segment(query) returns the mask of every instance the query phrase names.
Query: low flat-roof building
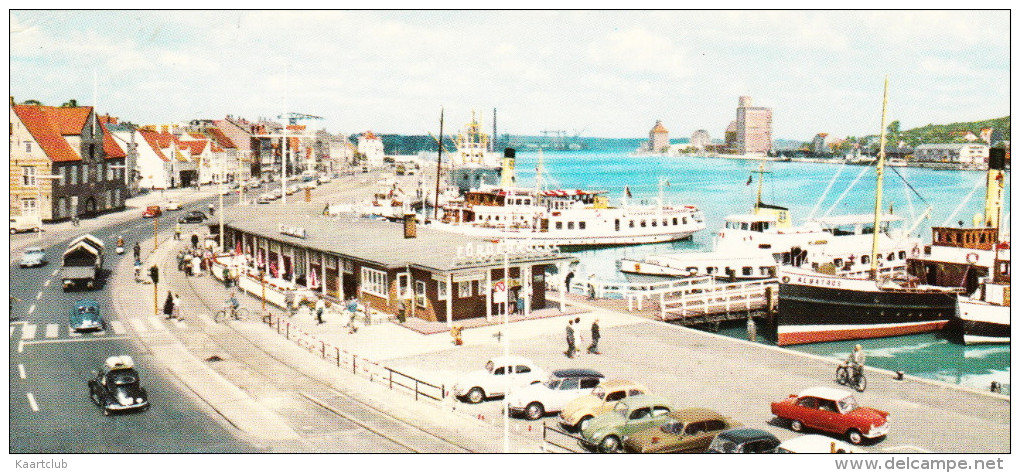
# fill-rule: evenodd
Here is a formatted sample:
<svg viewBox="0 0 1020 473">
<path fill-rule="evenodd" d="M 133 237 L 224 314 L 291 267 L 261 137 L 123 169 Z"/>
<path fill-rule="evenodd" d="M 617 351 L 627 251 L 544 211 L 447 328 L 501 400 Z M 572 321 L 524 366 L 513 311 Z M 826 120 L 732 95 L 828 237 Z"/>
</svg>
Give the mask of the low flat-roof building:
<svg viewBox="0 0 1020 473">
<path fill-rule="evenodd" d="M 546 307 L 546 271 L 549 266 L 564 266 L 575 259 L 554 249 L 512 242 L 502 246 L 489 240 L 441 231 L 414 223 L 413 218 L 401 224 L 343 214 L 339 216 L 322 216 L 320 208 L 292 204 L 286 207 L 272 206 L 238 207 L 228 210 L 224 232 L 225 246 L 245 256 L 249 276 L 264 270 L 268 282 L 277 286 L 311 290 L 337 301 L 358 297 L 365 304 L 385 312 L 396 313 L 403 302 L 407 315 L 433 321 L 449 322 L 466 318 L 487 317 L 501 313 L 501 301 L 509 293 L 512 308 L 518 297 L 525 297 L 528 310 Z M 509 280 L 504 277 L 504 246 L 508 252 Z"/>
<path fill-rule="evenodd" d="M 977 143 L 945 143 L 943 144 L 923 144 L 916 147 L 913 154 L 914 160 L 920 162 L 939 162 L 958 163 L 974 165 L 987 164 L 989 153 L 989 146 Z"/>
</svg>

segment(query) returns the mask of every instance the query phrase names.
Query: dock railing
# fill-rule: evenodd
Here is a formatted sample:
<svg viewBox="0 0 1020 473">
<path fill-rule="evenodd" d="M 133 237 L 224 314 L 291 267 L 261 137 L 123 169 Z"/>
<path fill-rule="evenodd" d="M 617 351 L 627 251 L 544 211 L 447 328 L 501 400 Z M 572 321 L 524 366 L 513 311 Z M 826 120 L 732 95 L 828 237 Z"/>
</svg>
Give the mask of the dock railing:
<svg viewBox="0 0 1020 473">
<path fill-rule="evenodd" d="M 643 310 L 644 301 L 655 299 L 661 294 L 673 293 L 692 286 L 707 283 L 714 279 L 710 276 L 661 281 L 639 283 L 631 282 L 605 281 L 594 279 L 578 280 L 572 281 L 569 290 L 573 293 L 589 295 L 593 293 L 596 298 L 622 299 L 627 301 L 629 311 L 633 311 L 636 305 L 637 310 Z"/>
<path fill-rule="evenodd" d="M 688 287 L 667 297 L 666 293 L 660 294 L 659 303 L 660 318 L 665 321 L 705 315 L 768 310 L 775 306 L 778 295 L 778 279 L 768 279 L 733 282 L 725 282 L 715 281 L 711 283 Z"/>
</svg>

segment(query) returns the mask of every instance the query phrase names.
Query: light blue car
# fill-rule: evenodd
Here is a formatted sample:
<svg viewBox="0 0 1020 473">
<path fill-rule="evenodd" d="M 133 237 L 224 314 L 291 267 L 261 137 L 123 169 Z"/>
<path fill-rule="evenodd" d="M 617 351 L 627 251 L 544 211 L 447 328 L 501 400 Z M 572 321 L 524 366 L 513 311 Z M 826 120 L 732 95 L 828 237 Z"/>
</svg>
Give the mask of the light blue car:
<svg viewBox="0 0 1020 473">
<path fill-rule="evenodd" d="M 90 299 L 83 299 L 78 301 L 72 306 L 69 316 L 69 323 L 72 330 L 77 331 L 96 331 L 103 330 L 104 324 L 98 303 Z"/>
<path fill-rule="evenodd" d="M 34 267 L 46 265 L 46 251 L 38 247 L 30 247 L 23 252 L 19 263 L 20 267 Z"/>
</svg>

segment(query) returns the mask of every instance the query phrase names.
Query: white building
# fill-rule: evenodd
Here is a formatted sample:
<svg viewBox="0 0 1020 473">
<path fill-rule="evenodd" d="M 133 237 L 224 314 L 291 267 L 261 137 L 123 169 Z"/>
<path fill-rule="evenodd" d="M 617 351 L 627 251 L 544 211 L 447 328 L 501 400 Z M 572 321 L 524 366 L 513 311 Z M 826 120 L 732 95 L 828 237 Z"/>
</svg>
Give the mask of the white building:
<svg viewBox="0 0 1020 473">
<path fill-rule="evenodd" d="M 159 134 L 153 131 L 139 130 L 137 131 L 118 131 L 112 133 L 113 137 L 123 147 L 128 147 L 133 140 L 136 145 L 137 157 L 133 171 L 138 178 L 138 188 L 143 189 L 165 189 L 179 186 L 180 182 L 175 178 L 174 163 L 163 153 L 158 144 L 159 140 Z"/>
<path fill-rule="evenodd" d="M 368 165 L 374 167 L 382 166 L 384 163 L 384 148 L 382 140 L 370 130 L 358 137 L 358 152 L 365 156 Z"/>
<path fill-rule="evenodd" d="M 703 129 L 700 129 L 693 132 L 688 145 L 701 150 L 705 149 L 707 146 L 711 144 L 711 138 L 708 131 Z"/>
<path fill-rule="evenodd" d="M 933 162 L 956 163 L 974 165 L 987 163 L 989 154 L 989 145 L 978 143 L 944 143 L 942 144 L 924 144 L 917 146 L 914 150 L 913 157 L 914 161 L 921 162 Z"/>
</svg>

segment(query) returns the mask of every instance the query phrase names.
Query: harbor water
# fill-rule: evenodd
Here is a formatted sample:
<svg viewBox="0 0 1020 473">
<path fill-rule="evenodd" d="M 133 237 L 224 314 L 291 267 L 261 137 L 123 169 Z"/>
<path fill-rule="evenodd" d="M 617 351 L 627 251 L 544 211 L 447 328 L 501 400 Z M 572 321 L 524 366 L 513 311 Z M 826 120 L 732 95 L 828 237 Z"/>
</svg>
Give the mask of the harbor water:
<svg viewBox="0 0 1020 473">
<path fill-rule="evenodd" d="M 640 258 L 650 254 L 686 251 L 709 251 L 726 215 L 750 212 L 758 187 L 760 161 L 718 158 L 643 156 L 630 156 L 632 149 L 541 153 L 546 188 L 575 188 L 608 190 L 612 205 L 621 205 L 629 188 L 630 202 L 654 204 L 660 195 L 666 203 L 696 206 L 704 212 L 707 228 L 685 241 L 634 246 L 570 250 L 580 261 L 575 273 L 580 277 L 592 276 L 605 281 L 626 281 L 624 275 L 616 270 L 616 261 L 622 258 Z M 789 162 L 766 162 L 762 191 L 762 201 L 789 208 L 794 226 L 810 217 L 874 213 L 875 166 Z M 936 333 L 860 341 L 868 354 L 868 365 L 986 390 L 994 380 L 1009 388 L 1010 345 L 966 346 Z M 884 206 L 904 218 L 900 228 L 910 229 L 930 204 L 932 216 L 919 222 L 912 234 L 930 243 L 932 226 L 970 226 L 975 213 L 983 212 L 985 172 L 898 167 L 885 169 Z M 788 348 L 844 360 L 856 342 L 836 342 L 792 346 Z M 517 153 L 516 171 L 519 186 L 534 185 L 539 152 L 523 151 Z M 1010 228 L 1010 187 L 1007 183 L 1004 200 L 1003 229 Z M 745 339 L 745 327 L 722 328 L 722 334 Z"/>
</svg>

